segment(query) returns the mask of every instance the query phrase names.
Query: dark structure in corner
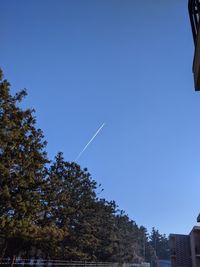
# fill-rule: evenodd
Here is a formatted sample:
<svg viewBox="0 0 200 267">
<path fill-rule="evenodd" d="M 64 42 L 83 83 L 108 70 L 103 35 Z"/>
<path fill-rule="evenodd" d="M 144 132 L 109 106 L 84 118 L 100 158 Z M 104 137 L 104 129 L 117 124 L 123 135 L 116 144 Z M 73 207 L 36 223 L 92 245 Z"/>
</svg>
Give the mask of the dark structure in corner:
<svg viewBox="0 0 200 267">
<path fill-rule="evenodd" d="M 170 236 L 170 245 L 171 263 L 172 267 L 200 267 L 200 226 L 194 226 L 189 234 L 190 235 L 172 234 Z M 200 222 L 200 214 L 197 218 L 197 222 Z"/>
<path fill-rule="evenodd" d="M 200 91 L 200 0 L 189 0 L 188 3 L 188 7 L 191 25 L 193 38 L 194 42 L 195 50 L 194 52 L 193 67 L 194 80 L 195 88 L 196 91 Z"/>
</svg>

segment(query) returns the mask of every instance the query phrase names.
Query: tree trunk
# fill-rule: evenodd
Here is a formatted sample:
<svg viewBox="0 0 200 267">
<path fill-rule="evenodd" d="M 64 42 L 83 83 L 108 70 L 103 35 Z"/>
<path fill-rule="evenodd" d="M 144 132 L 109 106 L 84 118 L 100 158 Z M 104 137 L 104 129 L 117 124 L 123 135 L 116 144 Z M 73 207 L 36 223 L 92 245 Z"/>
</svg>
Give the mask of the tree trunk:
<svg viewBox="0 0 200 267">
<path fill-rule="evenodd" d="M 2 263 L 7 247 L 7 241 L 5 240 L 2 250 L 0 257 L 0 265 L 2 265 Z"/>
<path fill-rule="evenodd" d="M 15 255 L 12 255 L 11 259 L 10 260 L 10 267 L 13 267 L 15 260 Z"/>
</svg>

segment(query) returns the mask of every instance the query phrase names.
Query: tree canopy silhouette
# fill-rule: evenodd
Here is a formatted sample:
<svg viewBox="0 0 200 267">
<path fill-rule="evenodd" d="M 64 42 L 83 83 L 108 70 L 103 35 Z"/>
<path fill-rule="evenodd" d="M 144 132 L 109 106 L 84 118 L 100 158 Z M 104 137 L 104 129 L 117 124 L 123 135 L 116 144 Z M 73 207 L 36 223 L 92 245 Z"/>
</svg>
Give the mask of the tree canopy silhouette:
<svg viewBox="0 0 200 267">
<path fill-rule="evenodd" d="M 3 78 L 3 74 L 0 70 L 0 235 L 1 257 L 10 257 L 12 267 L 15 256 L 20 255 L 27 257 L 41 256 L 47 258 L 74 260 L 129 262 L 141 262 L 146 260 L 150 261 L 157 257 L 168 258 L 167 251 L 168 247 L 167 238 L 154 229 L 149 236 L 144 226 L 140 227 L 123 212 L 118 209 L 115 201 L 109 201 L 97 197 L 96 191 L 99 186 L 85 167 L 83 170 L 78 164 L 66 161 L 62 153 L 58 153 L 53 161 L 48 160 L 46 149 L 46 144 L 42 130 L 37 128 L 33 109 L 21 109 L 20 103 L 26 95 L 26 90 L 21 90 L 12 97 L 9 82 Z"/>
</svg>

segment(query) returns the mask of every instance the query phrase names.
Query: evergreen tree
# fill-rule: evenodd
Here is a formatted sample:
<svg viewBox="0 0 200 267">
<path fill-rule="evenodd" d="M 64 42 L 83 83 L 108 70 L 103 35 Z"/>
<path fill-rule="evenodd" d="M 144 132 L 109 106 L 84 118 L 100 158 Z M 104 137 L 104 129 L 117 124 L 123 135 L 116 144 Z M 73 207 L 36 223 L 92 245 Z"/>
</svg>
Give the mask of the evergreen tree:
<svg viewBox="0 0 200 267">
<path fill-rule="evenodd" d="M 115 217 L 116 209 L 117 207 L 115 202 L 113 201 L 107 201 L 104 199 L 97 199 L 96 203 L 95 204 L 94 223 L 94 227 L 96 230 L 96 234 L 95 234 L 98 239 L 98 245 L 95 252 L 96 258 L 100 261 L 114 261 L 114 258 L 116 254 L 116 248 L 117 238 L 116 234 Z"/>
<path fill-rule="evenodd" d="M 90 175 L 87 171 L 87 169 L 81 170 L 80 166 L 74 163 L 65 162 L 62 153 L 59 153 L 56 157 L 55 161 L 50 167 L 48 183 L 49 189 L 47 196 L 47 201 L 49 209 L 48 219 L 54 221 L 59 228 L 64 230 L 65 234 L 65 237 L 62 243 L 62 248 L 60 252 L 63 258 L 77 260 L 88 260 L 93 258 L 95 248 L 97 241 L 93 233 L 95 230 L 92 224 L 93 222 L 94 205 L 96 197 L 95 188 L 96 190 L 96 182 L 92 180 Z"/>
<path fill-rule="evenodd" d="M 130 220 L 128 216 L 122 211 L 121 210 L 120 214 L 117 214 L 115 218 L 117 235 L 118 239 L 118 246 L 117 261 L 120 262 L 127 262 L 134 263 L 132 262 L 138 263 L 142 261 L 143 235 L 138 227 L 134 221 Z"/>
<path fill-rule="evenodd" d="M 3 77 L 2 71 L 0 71 L 0 241 L 1 259 L 5 254 L 12 258 L 11 265 L 13 264 L 14 256 L 23 250 L 29 258 L 31 248 L 40 249 L 45 257 L 70 260 L 88 260 L 139 263 L 143 261 L 153 262 L 157 259 L 169 259 L 168 238 L 153 228 L 151 233 L 148 237 L 147 231 L 143 226 L 139 227 L 123 212 L 118 210 L 115 202 L 97 198 L 96 192 L 97 184 L 86 169 L 82 169 L 78 164 L 65 161 L 62 153 L 58 153 L 51 165 L 47 158 L 45 150 L 46 145 L 42 131 L 36 127 L 36 120 L 34 116 L 34 110 L 20 108 L 20 103 L 26 95 L 26 91 L 22 90 L 13 96 L 10 93 L 10 84 Z"/>
<path fill-rule="evenodd" d="M 149 243 L 151 247 L 152 247 L 154 251 L 154 255 L 152 258 L 153 262 L 154 261 L 157 259 L 169 260 L 170 257 L 169 252 L 169 248 L 168 237 L 167 239 L 166 235 L 161 235 L 157 229 L 154 228 L 153 227 L 149 237 Z"/>
<path fill-rule="evenodd" d="M 28 243 L 32 240 L 42 239 L 44 232 L 48 229 L 42 229 L 40 224 L 43 216 L 44 208 L 42 197 L 42 192 L 45 185 L 45 166 L 48 161 L 45 150 L 46 143 L 41 130 L 36 128 L 36 120 L 33 114 L 34 110 L 29 109 L 23 110 L 18 105 L 26 95 L 26 91 L 23 90 L 13 96 L 10 93 L 10 85 L 8 81 L 3 79 L 3 75 L 1 70 L 0 75 L 0 234 L 4 241 L 4 248 L 3 255 L 7 247 L 8 256 L 12 257 Z"/>
</svg>

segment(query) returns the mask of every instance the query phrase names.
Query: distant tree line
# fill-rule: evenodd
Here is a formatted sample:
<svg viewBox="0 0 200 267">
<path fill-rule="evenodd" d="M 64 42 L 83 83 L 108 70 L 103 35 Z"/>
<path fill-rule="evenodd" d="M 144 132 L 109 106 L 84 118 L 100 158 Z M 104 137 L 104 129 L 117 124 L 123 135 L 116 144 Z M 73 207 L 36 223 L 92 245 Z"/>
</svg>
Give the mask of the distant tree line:
<svg viewBox="0 0 200 267">
<path fill-rule="evenodd" d="M 45 150 L 46 144 L 42 131 L 36 127 L 36 121 L 33 109 L 21 109 L 20 104 L 27 92 L 23 90 L 11 96 L 9 82 L 3 78 L 3 74 L 0 70 L 0 261 L 5 257 L 9 257 L 11 261 L 11 266 L 16 256 L 20 254 L 23 258 L 28 258 L 41 256 L 44 258 L 72 260 L 126 262 L 132 262 L 153 261 L 157 258 L 167 259 L 169 257 L 168 240 L 166 236 L 153 229 L 149 235 L 143 226 L 139 226 L 123 212 L 119 210 L 115 202 L 99 198 L 96 192 L 99 186 L 92 178 L 87 169 L 82 169 L 77 163 L 65 161 L 62 153 L 58 153 L 53 161 L 49 160 Z"/>
</svg>

